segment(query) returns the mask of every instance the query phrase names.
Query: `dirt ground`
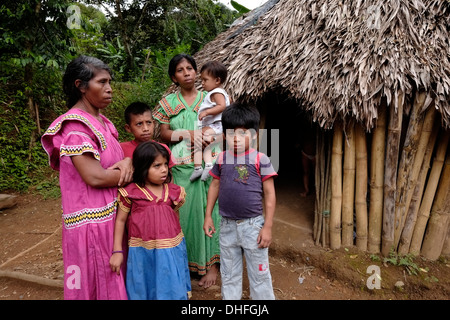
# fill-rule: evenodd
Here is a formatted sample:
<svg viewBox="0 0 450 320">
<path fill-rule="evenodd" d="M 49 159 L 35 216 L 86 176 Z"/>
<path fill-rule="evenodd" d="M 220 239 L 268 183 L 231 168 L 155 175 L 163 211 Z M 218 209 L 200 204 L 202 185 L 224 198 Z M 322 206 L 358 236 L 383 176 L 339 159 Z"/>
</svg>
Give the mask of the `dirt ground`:
<svg viewBox="0 0 450 320">
<path fill-rule="evenodd" d="M 288 188 L 284 190 L 280 187 L 277 191 L 277 217 L 273 232 L 273 243 L 270 249 L 270 266 L 275 294 L 277 300 L 448 300 L 450 296 L 450 262 L 443 259 L 433 262 L 425 261 L 419 257 L 414 260 L 419 270 L 417 275 L 409 274 L 406 267 L 375 260 L 367 253 L 358 252 L 355 248 L 344 248 L 334 251 L 314 245 L 311 232 L 311 217 L 306 215 L 305 211 L 311 212 L 313 200 L 301 199 L 296 189 Z M 45 200 L 40 196 L 31 194 L 19 195 L 18 205 L 0 212 L 0 300 L 63 300 L 63 270 L 61 244 L 60 199 Z M 198 286 L 198 279 L 192 277 L 192 300 L 220 300 L 220 277 L 216 285 L 206 290 Z M 368 289 L 367 280 L 373 274 L 367 272 L 367 268 L 372 265 L 380 266 L 380 289 Z M 250 299 L 248 285 L 245 275 L 243 300 Z M 400 280 L 404 284 L 400 289 L 394 285 Z M 294 216 L 303 218 L 295 221 Z"/>
</svg>

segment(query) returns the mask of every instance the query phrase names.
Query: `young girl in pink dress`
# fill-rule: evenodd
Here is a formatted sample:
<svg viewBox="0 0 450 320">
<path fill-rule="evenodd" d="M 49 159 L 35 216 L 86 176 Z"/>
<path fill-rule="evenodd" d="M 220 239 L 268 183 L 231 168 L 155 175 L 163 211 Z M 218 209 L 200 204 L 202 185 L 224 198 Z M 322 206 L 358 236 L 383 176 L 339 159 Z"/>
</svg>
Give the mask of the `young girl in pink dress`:
<svg viewBox="0 0 450 320">
<path fill-rule="evenodd" d="M 81 56 L 72 61 L 67 67 L 63 80 L 63 87 L 67 97 L 69 110 L 54 121 L 42 136 L 42 144 L 49 157 L 51 167 L 59 172 L 62 207 L 62 245 L 64 268 L 64 299 L 90 300 L 99 299 L 127 299 L 123 275 L 118 275 L 110 270 L 108 263 L 113 247 L 113 233 L 116 214 L 117 194 L 117 186 L 130 182 L 133 170 L 130 158 L 125 159 L 118 140 L 118 132 L 112 123 L 100 112 L 111 103 L 112 94 L 111 83 L 111 72 L 108 66 L 95 57 Z"/>
<path fill-rule="evenodd" d="M 168 167 L 169 159 L 169 153 L 165 147 L 153 140 L 139 144 L 133 154 L 133 165 L 135 170 L 133 176 L 133 182 L 123 188 L 119 188 L 119 204 L 114 234 L 114 248 L 110 263 L 112 271 L 121 274 L 121 267 L 124 261 L 122 240 L 126 226 L 129 246 L 127 264 L 126 286 L 129 299 L 138 300 L 184 300 L 189 299 L 191 288 L 185 239 L 179 222 L 178 209 L 184 204 L 185 196 L 184 188 L 171 183 L 171 174 Z"/>
</svg>

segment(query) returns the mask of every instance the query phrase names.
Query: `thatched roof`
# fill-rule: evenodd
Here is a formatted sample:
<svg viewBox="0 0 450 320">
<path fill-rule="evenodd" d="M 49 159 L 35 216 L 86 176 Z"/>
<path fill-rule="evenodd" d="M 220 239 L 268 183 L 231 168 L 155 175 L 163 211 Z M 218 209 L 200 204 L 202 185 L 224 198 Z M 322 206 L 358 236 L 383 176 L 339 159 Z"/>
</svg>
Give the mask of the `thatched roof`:
<svg viewBox="0 0 450 320">
<path fill-rule="evenodd" d="M 221 34 L 195 55 L 198 66 L 211 59 L 222 61 L 229 69 L 229 78 L 226 87 L 234 99 L 255 102 L 269 92 L 273 91 L 299 101 L 299 105 L 311 114 L 313 119 L 325 128 L 330 128 L 337 117 L 352 117 L 364 124 L 369 131 L 374 126 L 381 99 L 385 97 L 389 106 L 396 106 L 400 92 L 405 92 L 407 102 L 412 102 L 414 92 L 417 88 L 428 91 L 428 98 L 424 110 L 434 100 L 435 106 L 442 115 L 442 126 L 449 128 L 450 122 L 450 2 L 446 0 L 353 0 L 316 0 L 269 0 L 266 5 L 254 10 L 242 21 Z"/>
</svg>

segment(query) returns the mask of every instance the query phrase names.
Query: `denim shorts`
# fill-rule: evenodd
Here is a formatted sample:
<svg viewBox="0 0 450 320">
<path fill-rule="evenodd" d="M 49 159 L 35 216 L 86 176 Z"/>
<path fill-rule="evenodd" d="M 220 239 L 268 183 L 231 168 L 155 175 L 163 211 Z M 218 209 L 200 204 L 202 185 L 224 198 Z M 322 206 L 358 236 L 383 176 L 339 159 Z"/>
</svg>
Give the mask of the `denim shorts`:
<svg viewBox="0 0 450 320">
<path fill-rule="evenodd" d="M 220 233 L 219 232 L 221 254 L 220 255 L 221 265 L 220 265 L 222 285 L 222 298 L 225 300 L 238 300 L 242 298 L 243 257 L 245 256 L 250 287 L 250 295 L 253 300 L 275 300 L 272 284 L 272 280 L 269 268 L 268 248 L 258 248 L 257 238 L 264 223 L 263 215 L 252 218 L 239 220 L 234 220 L 223 217 L 221 218 Z"/>
</svg>

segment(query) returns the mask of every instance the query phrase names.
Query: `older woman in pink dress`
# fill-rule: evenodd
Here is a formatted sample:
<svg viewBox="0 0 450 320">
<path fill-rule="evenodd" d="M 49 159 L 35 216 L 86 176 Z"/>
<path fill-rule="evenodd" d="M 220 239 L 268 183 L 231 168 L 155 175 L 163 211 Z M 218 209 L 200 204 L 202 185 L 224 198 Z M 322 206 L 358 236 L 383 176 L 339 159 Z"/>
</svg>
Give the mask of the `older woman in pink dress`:
<svg viewBox="0 0 450 320">
<path fill-rule="evenodd" d="M 57 118 L 50 126 L 42 137 L 42 144 L 49 157 L 51 167 L 59 172 L 62 203 L 62 243 L 64 267 L 64 299 L 127 299 L 123 272 L 118 275 L 109 269 L 109 261 L 113 247 L 113 236 L 118 192 L 116 188 L 131 181 L 132 175 L 131 159 L 125 157 L 118 141 L 118 133 L 114 125 L 100 112 L 111 103 L 112 91 L 110 84 L 111 74 L 109 67 L 101 61 L 93 57 L 81 56 L 72 61 L 68 66 L 63 79 L 63 87 L 68 99 L 69 111 Z"/>
</svg>

